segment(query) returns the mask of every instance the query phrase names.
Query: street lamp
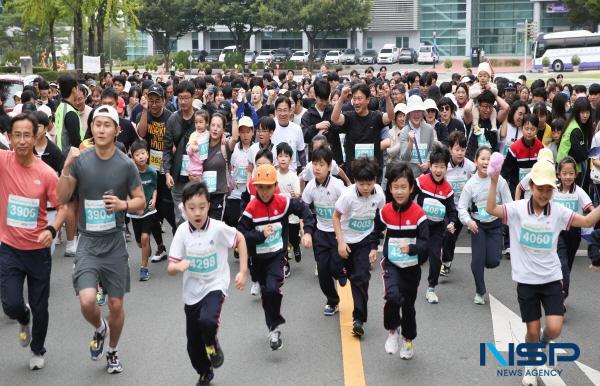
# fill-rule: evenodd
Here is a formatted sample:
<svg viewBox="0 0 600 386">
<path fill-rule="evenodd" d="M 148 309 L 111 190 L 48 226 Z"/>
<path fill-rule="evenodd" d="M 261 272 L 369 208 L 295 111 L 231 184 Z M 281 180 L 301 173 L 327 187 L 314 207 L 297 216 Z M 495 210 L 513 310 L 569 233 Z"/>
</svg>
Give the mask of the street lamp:
<svg viewBox="0 0 600 386">
<path fill-rule="evenodd" d="M 436 37 L 436 33 L 434 30 L 433 35 L 433 39 L 432 54 L 435 54 L 437 51 Z M 435 58 L 436 57 L 432 55 L 433 57 L 433 68 L 435 69 L 436 62 Z"/>
</svg>

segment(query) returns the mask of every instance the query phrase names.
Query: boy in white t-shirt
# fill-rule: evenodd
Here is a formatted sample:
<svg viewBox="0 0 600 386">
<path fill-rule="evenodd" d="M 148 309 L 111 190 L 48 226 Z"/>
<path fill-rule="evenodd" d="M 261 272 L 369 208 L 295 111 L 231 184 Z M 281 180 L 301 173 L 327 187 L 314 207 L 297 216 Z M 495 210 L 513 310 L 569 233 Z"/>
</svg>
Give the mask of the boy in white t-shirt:
<svg viewBox="0 0 600 386">
<path fill-rule="evenodd" d="M 576 213 L 562 205 L 552 203 L 553 192 L 556 188 L 556 175 L 553 162 L 543 159 L 535 163 L 531 171 L 530 189 L 532 194 L 531 198 L 501 205 L 496 204 L 497 175 L 491 175 L 491 183 L 488 195 L 486 212 L 503 220 L 510 230 L 512 278 L 517 284 L 517 291 L 522 321 L 527 325 L 526 343 L 540 343 L 544 346 L 550 341 L 558 338 L 562 330 L 564 311 L 562 288 L 562 276 L 561 264 L 557 252 L 557 245 L 560 231 L 569 230 L 570 227 L 591 227 L 600 220 L 600 207 L 585 216 Z M 526 374 L 522 384 L 537 384 L 536 378 Z M 545 328 L 541 330 L 541 305 L 545 312 Z"/>
<path fill-rule="evenodd" d="M 340 168 L 335 160 L 332 160 L 331 164 L 331 168 L 330 172 L 332 176 L 337 176 L 343 180 L 346 186 L 348 186 L 352 184 L 344 171 Z M 318 148 L 325 147 L 330 148 L 327 138 L 323 134 L 318 134 L 311 140 L 312 146 L 312 152 L 316 151 Z M 304 185 L 305 181 L 307 183 L 315 178 L 313 171 L 313 166 L 310 161 L 300 175 L 301 179 L 301 185 Z"/>
<path fill-rule="evenodd" d="M 228 262 L 228 249 L 237 248 L 239 252 L 240 270 L 236 277 L 236 288 L 243 289 L 246 281 L 248 256 L 245 239 L 240 232 L 218 220 L 210 219 L 208 215 L 210 204 L 208 189 L 204 182 L 190 182 L 183 188 L 182 201 L 187 221 L 181 224 L 177 230 L 170 247 L 168 271 L 168 275 L 174 275 L 178 272 L 183 272 L 183 300 L 185 304 L 187 349 L 192 365 L 199 375 L 198 384 L 208 384 L 214 377 L 213 368 L 218 368 L 223 364 L 224 356 L 216 336 L 219 325 L 221 310 L 230 281 L 230 272 Z"/>
<path fill-rule="evenodd" d="M 344 185 L 339 179 L 332 177 L 331 172 L 333 160 L 333 152 L 327 147 L 321 147 L 313 150 L 311 163 L 315 178 L 308 183 L 302 195 L 303 201 L 308 204 L 313 204 L 317 220 L 317 228 L 314 234 L 313 250 L 315 259 L 317 263 L 317 270 L 320 288 L 328 300 L 323 312 L 325 316 L 332 316 L 337 312 L 340 299 L 335 286 L 334 279 L 338 280 L 341 286 L 345 286 L 347 281 L 342 262 L 337 249 L 337 242 L 332 221 L 333 214 L 336 202 L 344 190 Z"/>
<path fill-rule="evenodd" d="M 295 171 L 290 170 L 290 165 L 293 155 L 293 150 L 287 143 L 283 142 L 278 144 L 276 148 L 278 164 L 277 175 L 278 185 L 282 195 L 295 199 L 301 199 L 300 181 Z M 295 262 L 301 262 L 300 237 L 300 219 L 295 215 L 290 215 L 289 220 L 289 237 L 288 254 L 286 254 L 286 259 L 284 267 L 284 277 L 287 278 L 291 275 L 289 252 L 293 251 Z"/>
<path fill-rule="evenodd" d="M 370 279 L 370 265 L 377 260 L 377 250 L 371 250 L 370 239 L 369 237 L 374 227 L 374 221 L 377 209 L 381 210 L 385 203 L 385 196 L 381 186 L 376 183 L 379 170 L 377 162 L 364 156 L 353 160 L 351 168 L 356 183 L 345 189 L 335 204 L 335 210 L 333 216 L 333 225 L 338 243 L 338 252 L 343 261 L 350 282 L 354 304 L 352 333 L 360 338 L 364 333 L 363 325 L 367 320 L 368 287 Z"/>
</svg>

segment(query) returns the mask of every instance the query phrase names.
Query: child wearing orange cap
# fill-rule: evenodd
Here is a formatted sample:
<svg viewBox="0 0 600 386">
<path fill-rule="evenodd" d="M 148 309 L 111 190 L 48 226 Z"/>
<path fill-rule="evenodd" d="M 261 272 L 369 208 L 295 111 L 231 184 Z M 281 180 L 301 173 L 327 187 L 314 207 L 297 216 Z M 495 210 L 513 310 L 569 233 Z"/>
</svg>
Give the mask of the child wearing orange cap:
<svg viewBox="0 0 600 386">
<path fill-rule="evenodd" d="M 286 321 L 280 314 L 282 299 L 281 288 L 283 284 L 285 256 L 287 251 L 289 222 L 289 216 L 293 214 L 301 218 L 304 222 L 304 230 L 303 243 L 305 248 L 312 248 L 312 235 L 315 223 L 314 219 L 308 207 L 303 201 L 276 194 L 277 182 L 277 170 L 271 164 L 264 164 L 257 167 L 256 177 L 252 183 L 256 188 L 256 197 L 249 202 L 238 224 L 238 229 L 246 238 L 254 269 L 261 287 L 262 303 L 269 332 L 269 342 L 272 350 L 277 350 L 282 347 L 281 332 L 279 326 Z"/>
</svg>

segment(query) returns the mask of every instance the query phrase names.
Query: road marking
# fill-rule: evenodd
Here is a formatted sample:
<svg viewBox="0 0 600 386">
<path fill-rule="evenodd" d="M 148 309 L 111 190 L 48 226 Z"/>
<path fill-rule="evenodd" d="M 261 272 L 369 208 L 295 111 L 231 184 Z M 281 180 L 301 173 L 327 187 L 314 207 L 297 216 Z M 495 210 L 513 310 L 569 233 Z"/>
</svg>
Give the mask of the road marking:
<svg viewBox="0 0 600 386">
<path fill-rule="evenodd" d="M 366 386 L 360 340 L 351 334 L 353 320 L 352 316 L 353 310 L 353 300 L 349 282 L 346 286 L 342 287 L 338 285 L 338 293 L 340 298 L 339 309 L 340 332 L 342 347 L 344 378 L 344 386 Z"/>
<path fill-rule="evenodd" d="M 471 247 L 455 247 L 455 254 L 471 254 Z M 583 256 L 587 257 L 588 255 L 587 250 L 577 250 L 576 255 L 577 256 Z"/>
<path fill-rule="evenodd" d="M 578 361 L 574 361 L 577 365 L 585 374 L 590 380 L 593 384 L 597 386 L 600 385 L 600 372 Z"/>
</svg>

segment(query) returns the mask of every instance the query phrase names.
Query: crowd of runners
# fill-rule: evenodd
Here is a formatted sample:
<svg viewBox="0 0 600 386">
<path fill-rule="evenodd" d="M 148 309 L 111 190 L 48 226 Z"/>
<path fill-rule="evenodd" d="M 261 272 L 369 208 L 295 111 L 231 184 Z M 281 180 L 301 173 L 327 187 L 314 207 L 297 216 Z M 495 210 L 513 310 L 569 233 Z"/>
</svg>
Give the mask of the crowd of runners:
<svg viewBox="0 0 600 386">
<path fill-rule="evenodd" d="M 188 355 L 201 384 L 208 384 L 225 359 L 217 335 L 222 305 L 230 283 L 230 261 L 240 259 L 234 286 L 243 290 L 249 276 L 251 295 L 261 297 L 271 351 L 283 348 L 282 288 L 295 263 L 313 264 L 323 296 L 323 315 L 335 316 L 339 306 L 338 288 L 350 286 L 354 305 L 351 333 L 360 339 L 367 321 L 369 283 L 374 263 L 380 261 L 384 282 L 384 351 L 411 360 L 417 335 L 416 302 L 423 264 L 428 263 L 426 292 L 420 295 L 431 305 L 445 300 L 438 288 L 440 276 L 450 276 L 456 241 L 464 227 L 470 236 L 474 304 L 486 305 L 485 270 L 497 267 L 504 255 L 510 262 L 522 319 L 527 325 L 526 342 L 545 344 L 560 337 L 574 259 L 582 238 L 586 239 L 592 271 L 600 271 L 600 232 L 593 229 L 600 219 L 600 130 L 600 84 L 585 86 L 566 83 L 561 74 L 547 80 L 497 77 L 489 63 L 483 61 L 474 73 L 456 74 L 442 83 L 434 71 L 387 74 L 385 66 L 347 73 L 322 67 L 319 73 L 265 70 L 263 74 L 201 71 L 193 80 L 178 76 L 160 77 L 125 70 L 77 79 L 66 73 L 55 84 L 38 77 L 16 97 L 17 107 L 9 114 L 0 106 L 0 293 L 5 314 L 19 323 L 18 343 L 31 349 L 30 370 L 43 369 L 52 259 L 56 243 L 65 243 L 65 256 L 74 258 L 72 282 L 83 316 L 93 330 L 89 348 L 92 361 L 105 357 L 108 373 L 123 372 L 118 346 L 124 322 L 124 296 L 130 289 L 130 273 L 146 282 L 168 257 L 168 274 L 182 273 Z M 129 260 L 128 248 L 131 236 L 141 251 L 141 261 Z M 315 262 L 302 261 L 302 249 L 313 248 Z M 536 385 L 535 377 L 525 375 L 523 385 Z"/>
</svg>

